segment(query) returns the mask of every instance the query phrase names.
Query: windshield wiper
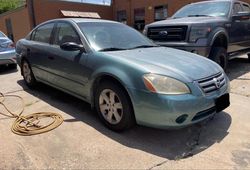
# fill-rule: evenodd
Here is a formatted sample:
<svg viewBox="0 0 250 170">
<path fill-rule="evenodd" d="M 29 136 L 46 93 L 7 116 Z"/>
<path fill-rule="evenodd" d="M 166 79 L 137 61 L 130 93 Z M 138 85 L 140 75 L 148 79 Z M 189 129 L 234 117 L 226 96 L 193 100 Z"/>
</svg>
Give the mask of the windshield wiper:
<svg viewBox="0 0 250 170">
<path fill-rule="evenodd" d="M 107 51 L 118 51 L 125 50 L 127 49 L 113 47 L 109 47 L 111 48 L 105 48 L 98 51 L 100 51 L 104 52 Z"/>
<path fill-rule="evenodd" d="M 159 47 L 161 46 L 155 45 L 141 45 L 139 46 L 135 46 L 137 47 L 130 48 L 130 50 L 133 49 L 144 48 L 148 48 Z"/>
<path fill-rule="evenodd" d="M 207 15 L 196 14 L 192 15 L 188 15 L 188 17 L 213 17 L 209 15 Z"/>
</svg>

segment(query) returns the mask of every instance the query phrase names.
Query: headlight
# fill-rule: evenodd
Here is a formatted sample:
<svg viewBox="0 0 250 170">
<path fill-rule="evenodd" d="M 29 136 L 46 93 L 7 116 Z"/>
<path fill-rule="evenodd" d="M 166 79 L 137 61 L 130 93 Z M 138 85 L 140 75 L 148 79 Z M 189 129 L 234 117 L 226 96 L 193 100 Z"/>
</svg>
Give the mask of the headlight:
<svg viewBox="0 0 250 170">
<path fill-rule="evenodd" d="M 192 42 L 196 42 L 198 39 L 202 38 L 206 38 L 209 32 L 211 32 L 211 27 L 207 26 L 193 26 L 192 25 L 190 34 L 189 39 L 189 41 Z"/>
<path fill-rule="evenodd" d="M 173 78 L 168 77 L 160 75 L 154 74 L 147 74 L 143 76 L 144 83 L 147 89 L 150 91 L 155 93 L 175 95 L 184 94 L 189 94 L 191 93 L 188 87 L 182 82 Z"/>
</svg>

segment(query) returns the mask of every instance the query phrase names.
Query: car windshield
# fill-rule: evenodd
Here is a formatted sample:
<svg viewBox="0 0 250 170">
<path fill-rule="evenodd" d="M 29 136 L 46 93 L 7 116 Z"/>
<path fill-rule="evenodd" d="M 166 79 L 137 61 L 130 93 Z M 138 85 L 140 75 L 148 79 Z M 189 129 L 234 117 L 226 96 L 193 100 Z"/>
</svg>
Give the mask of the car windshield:
<svg viewBox="0 0 250 170">
<path fill-rule="evenodd" d="M 118 23 L 94 22 L 82 22 L 84 23 L 79 23 L 78 25 L 83 33 L 86 37 L 92 47 L 97 51 L 111 51 L 126 50 L 138 48 L 148 48 L 158 46 L 154 44 L 154 43 L 139 32 L 123 24 Z"/>
<path fill-rule="evenodd" d="M 178 11 L 176 13 L 173 17 L 174 18 L 193 17 L 207 16 L 216 17 L 227 17 L 229 13 L 231 3 L 229 2 L 224 1 L 220 2 L 208 2 L 192 4 L 188 5 L 184 7 Z"/>
</svg>

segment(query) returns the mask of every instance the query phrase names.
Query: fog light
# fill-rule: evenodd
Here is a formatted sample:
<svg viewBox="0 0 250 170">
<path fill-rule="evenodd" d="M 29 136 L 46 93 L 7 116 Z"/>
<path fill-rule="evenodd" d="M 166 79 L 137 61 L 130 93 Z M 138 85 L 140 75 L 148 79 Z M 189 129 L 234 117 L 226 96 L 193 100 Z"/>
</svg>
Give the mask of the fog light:
<svg viewBox="0 0 250 170">
<path fill-rule="evenodd" d="M 181 124 L 186 121 L 186 120 L 188 117 L 188 115 L 186 114 L 184 115 L 183 115 L 179 117 L 176 119 L 176 123 Z"/>
</svg>

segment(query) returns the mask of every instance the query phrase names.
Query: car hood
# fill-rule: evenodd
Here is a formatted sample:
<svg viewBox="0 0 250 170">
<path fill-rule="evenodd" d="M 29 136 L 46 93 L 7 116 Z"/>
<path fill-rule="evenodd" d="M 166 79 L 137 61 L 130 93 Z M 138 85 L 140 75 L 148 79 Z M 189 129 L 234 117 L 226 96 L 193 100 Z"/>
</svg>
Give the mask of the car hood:
<svg viewBox="0 0 250 170">
<path fill-rule="evenodd" d="M 108 55 L 114 57 L 119 57 L 123 59 L 127 60 L 127 62 L 131 64 L 135 64 L 143 69 L 144 69 L 145 73 L 154 73 L 173 77 L 189 82 L 200 79 L 205 78 L 218 73 L 222 71 L 220 66 L 214 62 L 201 56 L 191 53 L 175 49 L 164 47 L 156 47 L 154 48 L 147 48 L 130 50 L 120 51 L 104 52 Z"/>
<path fill-rule="evenodd" d="M 151 24 L 147 25 L 150 26 L 160 26 L 177 25 L 183 25 L 200 24 L 212 23 L 225 22 L 226 20 L 226 18 L 222 17 L 186 17 L 182 18 L 175 18 L 177 19 L 170 18 L 166 20 L 155 22 Z"/>
</svg>

